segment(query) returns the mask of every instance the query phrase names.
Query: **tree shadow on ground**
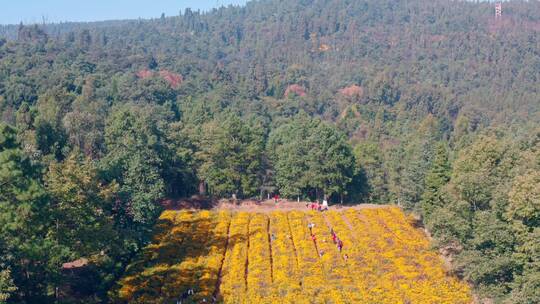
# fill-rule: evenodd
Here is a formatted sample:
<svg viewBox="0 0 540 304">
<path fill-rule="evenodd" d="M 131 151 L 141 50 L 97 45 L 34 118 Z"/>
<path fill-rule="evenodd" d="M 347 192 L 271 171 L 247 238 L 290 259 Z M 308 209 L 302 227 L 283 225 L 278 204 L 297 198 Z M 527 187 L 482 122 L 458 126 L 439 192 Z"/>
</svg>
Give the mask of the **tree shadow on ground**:
<svg viewBox="0 0 540 304">
<path fill-rule="evenodd" d="M 172 219 L 160 219 L 156 225 L 156 236 L 152 244 L 148 245 L 136 259 L 127 269 L 123 279 L 120 283 L 119 289 L 126 290 L 129 295 L 114 299 L 114 303 L 175 303 L 191 288 L 195 290 L 195 295 L 191 296 L 192 302 L 182 300 L 182 303 L 199 303 L 204 297 L 208 303 L 212 303 L 212 296 L 217 285 L 218 273 L 205 264 L 201 264 L 201 260 L 209 255 L 213 247 L 222 248 L 225 255 L 225 247 L 231 248 L 240 243 L 246 243 L 255 232 L 251 232 L 247 235 L 240 233 L 229 235 L 216 235 L 213 230 L 217 223 L 217 214 L 213 214 L 207 218 L 196 217 L 179 222 Z"/>
<path fill-rule="evenodd" d="M 195 195 L 189 198 L 171 199 L 166 199 L 161 202 L 162 207 L 166 210 L 177 210 L 188 209 L 205 210 L 209 210 L 214 208 L 219 205 L 219 200 L 210 197 Z"/>
</svg>

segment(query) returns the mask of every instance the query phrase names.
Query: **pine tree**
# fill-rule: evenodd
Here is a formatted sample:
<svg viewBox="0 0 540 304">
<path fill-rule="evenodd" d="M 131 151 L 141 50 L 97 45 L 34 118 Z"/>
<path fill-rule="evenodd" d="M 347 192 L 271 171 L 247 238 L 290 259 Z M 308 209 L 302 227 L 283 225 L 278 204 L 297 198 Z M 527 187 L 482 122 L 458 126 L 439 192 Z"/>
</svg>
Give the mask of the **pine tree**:
<svg viewBox="0 0 540 304">
<path fill-rule="evenodd" d="M 52 265 L 54 260 L 51 256 L 51 242 L 46 235 L 50 224 L 48 219 L 47 196 L 39 180 L 39 169 L 31 163 L 21 150 L 17 141 L 15 129 L 0 123 L 0 279 L 0 284 L 9 288 L 0 290 L 0 297 L 7 298 L 16 286 L 22 296 L 36 295 L 30 302 L 42 302 L 47 285 L 51 283 L 52 274 L 58 271 L 58 265 Z M 10 271 L 13 285 L 7 272 Z M 13 297 L 14 301 L 21 300 Z"/>
<path fill-rule="evenodd" d="M 448 158 L 448 153 L 445 144 L 441 142 L 437 145 L 433 162 L 425 178 L 425 190 L 422 195 L 421 206 L 424 216 L 430 215 L 434 208 L 441 204 L 441 189 L 450 179 L 450 174 L 451 170 Z"/>
</svg>

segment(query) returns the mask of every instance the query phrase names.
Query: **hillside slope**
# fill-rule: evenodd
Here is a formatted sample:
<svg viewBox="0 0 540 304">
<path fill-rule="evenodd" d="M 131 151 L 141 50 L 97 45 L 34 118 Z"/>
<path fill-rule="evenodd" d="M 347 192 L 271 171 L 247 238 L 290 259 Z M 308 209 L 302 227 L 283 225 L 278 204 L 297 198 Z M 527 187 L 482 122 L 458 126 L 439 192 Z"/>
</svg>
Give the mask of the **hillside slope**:
<svg viewBox="0 0 540 304">
<path fill-rule="evenodd" d="M 255 107 L 252 103 L 265 97 L 282 99 L 289 85 L 301 85 L 307 92 L 306 98 L 294 106 L 313 114 L 334 119 L 352 102 L 337 92 L 353 84 L 363 86 L 364 92 L 352 100 L 385 108 L 389 117 L 417 120 L 430 113 L 445 121 L 445 132 L 450 132 L 452 123 L 460 112 L 482 124 L 522 122 L 530 118 L 537 120 L 538 101 L 540 8 L 537 1 L 505 1 L 503 18 L 495 21 L 493 5 L 487 2 L 412 1 L 289 1 L 269 0 L 249 2 L 245 7 L 224 8 L 204 14 L 187 10 L 180 16 L 149 20 L 51 25 L 43 31 L 30 27 L 19 28 L 17 45 L 6 44 L 0 54 L 5 60 L 4 73 L 0 74 L 0 91 L 5 99 L 4 112 L 6 107 L 16 110 L 22 101 L 31 102 L 57 84 L 79 90 L 88 77 L 102 80 L 95 82 L 97 98 L 128 100 L 140 99 L 140 95 L 121 91 L 119 96 L 110 96 L 113 83 L 103 80 L 113 78 L 114 82 L 135 85 L 129 77 L 143 69 L 170 70 L 183 75 L 187 82 L 180 95 L 213 96 L 225 103 L 247 109 Z M 371 129 L 376 109 L 363 107 L 363 124 Z M 34 49 L 32 65 L 18 64 L 16 58 Z M 276 114 L 287 115 L 286 109 L 269 109 Z M 7 79 L 12 73 L 25 77 Z M 261 106 L 273 108 L 271 104 L 264 102 Z"/>
<path fill-rule="evenodd" d="M 7 286 L 0 296 L 13 303 L 56 303 L 61 296 L 91 303 L 103 303 L 129 262 L 147 243 L 165 199 L 187 198 L 200 191 L 213 198 L 259 198 L 278 193 L 282 197 L 296 201 L 328 198 L 331 203 L 395 203 L 421 215 L 437 246 L 448 248 L 452 255 L 451 273 L 473 286 L 477 296 L 499 303 L 527 304 L 540 302 L 540 93 L 540 1 L 504 1 L 502 17 L 496 19 L 491 1 L 405 0 L 259 0 L 240 7 L 220 8 L 204 14 L 190 10 L 160 19 L 0 27 L 0 69 L 0 286 Z M 90 261 L 80 272 L 65 271 L 61 265 L 75 261 Z"/>
<path fill-rule="evenodd" d="M 145 248 L 141 256 L 128 268 L 126 276 L 121 280 L 117 301 L 133 303 L 172 303 L 181 298 L 188 303 L 212 302 L 213 297 L 225 303 L 378 303 L 472 303 L 468 286 L 445 274 L 441 260 L 431 248 L 422 231 L 411 226 L 410 219 L 397 207 L 361 209 L 347 209 L 327 212 L 277 211 L 271 213 L 166 211 L 161 216 L 154 242 Z M 343 243 L 341 252 L 331 239 L 330 228 Z M 194 295 L 185 296 L 188 289 L 193 289 Z M 309 223 L 315 224 L 312 229 L 307 228 Z"/>
</svg>

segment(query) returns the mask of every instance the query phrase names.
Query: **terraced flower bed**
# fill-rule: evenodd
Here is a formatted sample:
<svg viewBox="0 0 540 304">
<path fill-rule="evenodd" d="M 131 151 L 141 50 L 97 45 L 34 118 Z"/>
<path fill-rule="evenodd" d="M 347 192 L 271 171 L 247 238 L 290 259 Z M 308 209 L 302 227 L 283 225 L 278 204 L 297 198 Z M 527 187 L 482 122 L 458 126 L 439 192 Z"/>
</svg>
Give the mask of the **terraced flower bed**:
<svg viewBox="0 0 540 304">
<path fill-rule="evenodd" d="M 365 303 L 473 303 L 468 285 L 445 273 L 441 258 L 431 248 L 423 232 L 411 226 L 411 220 L 397 207 L 320 212 L 312 211 L 277 211 L 268 213 L 217 211 L 165 211 L 156 227 L 155 240 L 128 269 L 126 275 L 120 282 L 118 301 L 133 303 L 174 303 L 181 300 L 185 303 Z M 341 251 L 332 237 L 332 230 L 344 246 Z"/>
</svg>

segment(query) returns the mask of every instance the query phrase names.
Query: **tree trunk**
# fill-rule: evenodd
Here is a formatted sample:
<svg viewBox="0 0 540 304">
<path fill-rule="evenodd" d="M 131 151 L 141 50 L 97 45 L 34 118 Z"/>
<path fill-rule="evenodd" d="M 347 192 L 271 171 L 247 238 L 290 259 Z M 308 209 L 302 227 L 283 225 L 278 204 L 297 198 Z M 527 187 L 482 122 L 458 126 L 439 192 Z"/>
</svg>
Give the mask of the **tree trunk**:
<svg viewBox="0 0 540 304">
<path fill-rule="evenodd" d="M 199 184 L 199 194 L 203 196 L 206 195 L 206 188 L 205 181 L 200 181 Z"/>
</svg>

